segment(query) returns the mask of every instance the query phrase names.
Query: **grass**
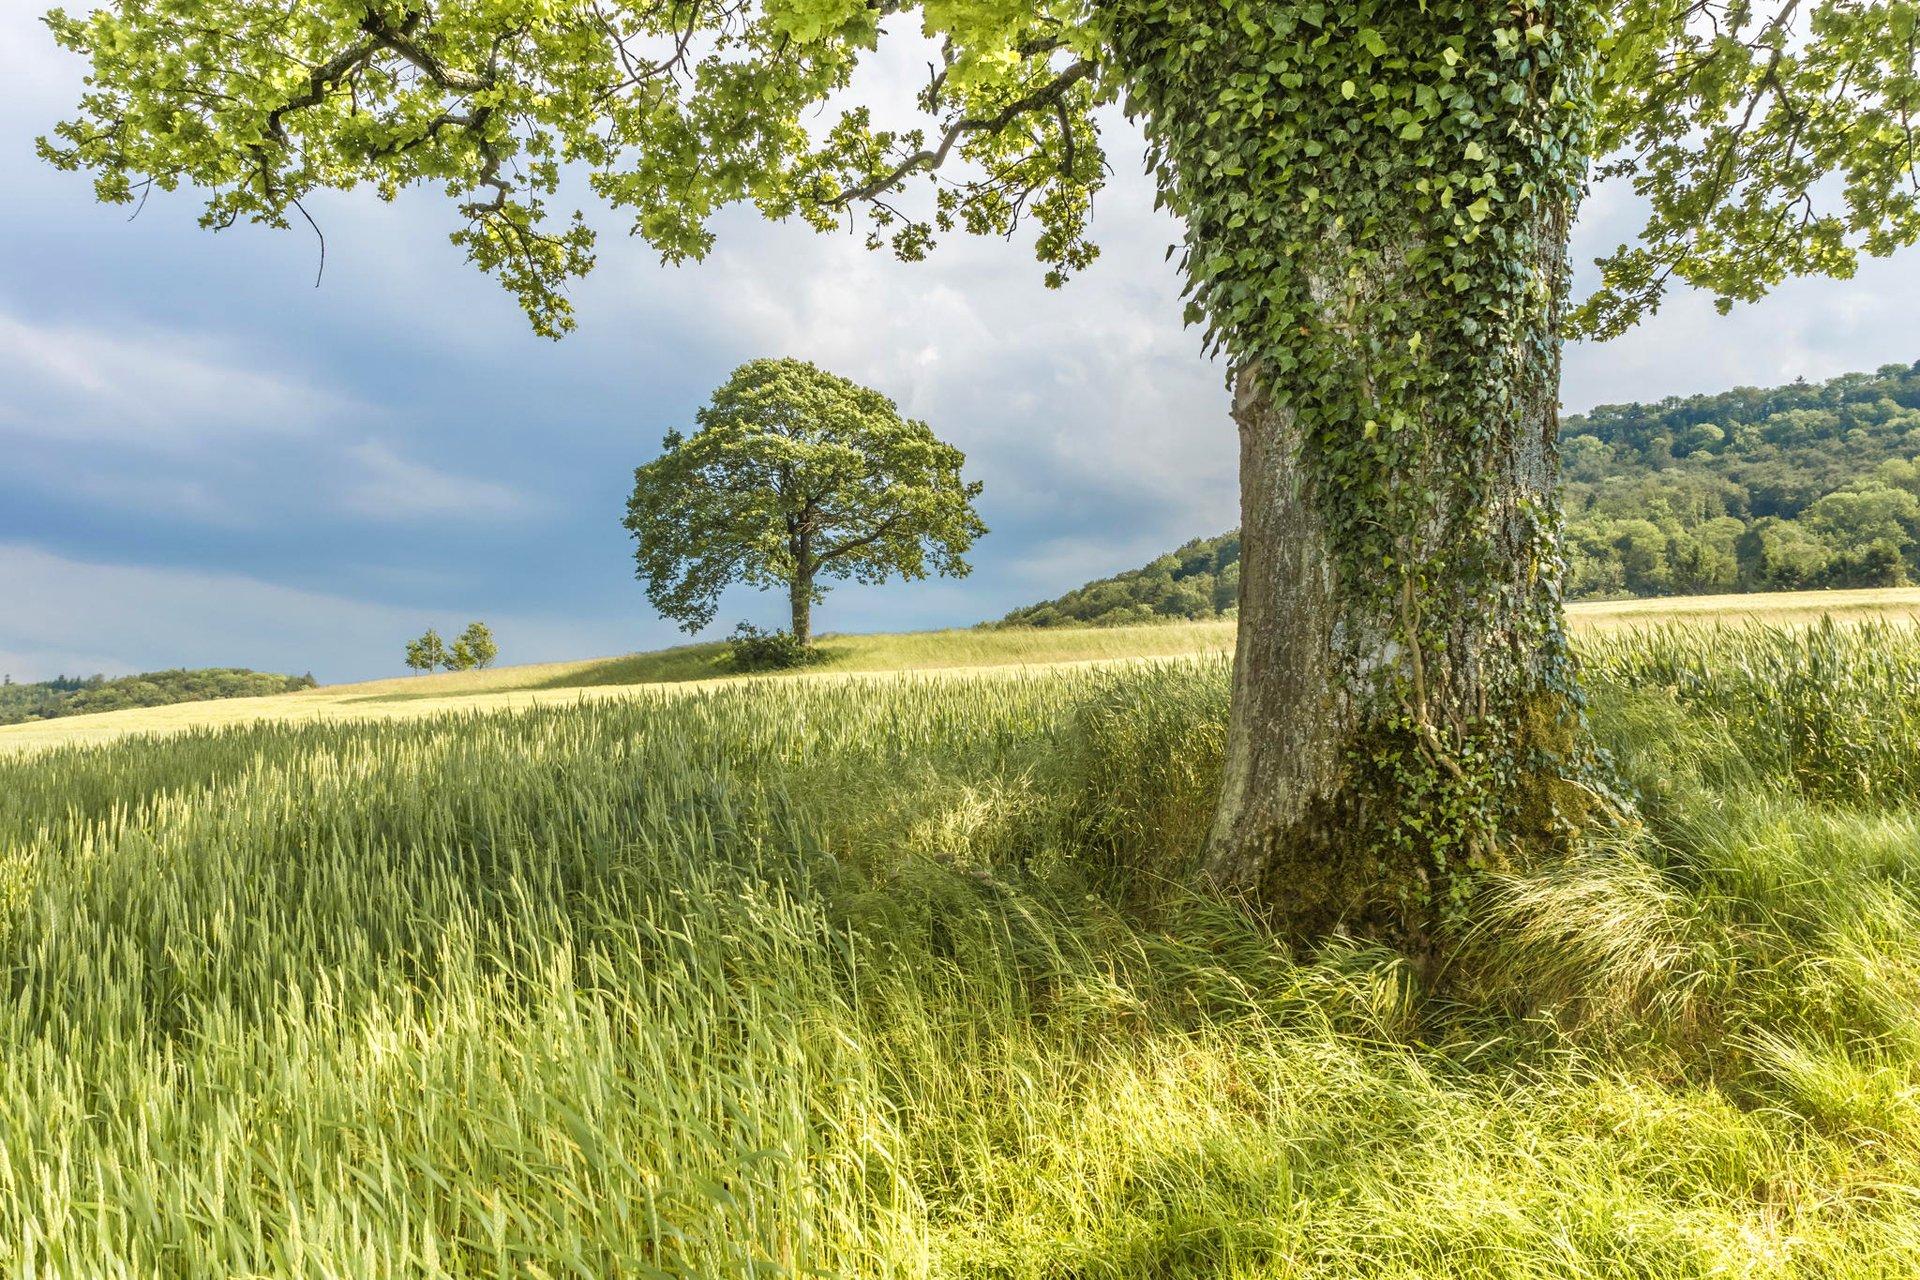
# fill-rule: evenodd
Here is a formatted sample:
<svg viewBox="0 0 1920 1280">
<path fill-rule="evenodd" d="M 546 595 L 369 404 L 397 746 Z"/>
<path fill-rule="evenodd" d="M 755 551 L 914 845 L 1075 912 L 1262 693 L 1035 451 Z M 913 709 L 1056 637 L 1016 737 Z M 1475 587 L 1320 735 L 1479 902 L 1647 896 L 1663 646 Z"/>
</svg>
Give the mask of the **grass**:
<svg viewBox="0 0 1920 1280">
<path fill-rule="evenodd" d="M 1570 623 L 1576 631 L 1601 631 L 1682 623 L 1748 622 L 1779 626 L 1804 626 L 1827 616 L 1839 621 L 1912 621 L 1920 617 L 1920 587 L 1889 588 L 1675 597 L 1577 603 L 1568 609 Z"/>
<path fill-rule="evenodd" d="M 105 742 L 130 733 L 166 733 L 271 720 L 384 719 L 465 710 L 504 710 L 570 704 L 586 699 L 626 696 L 641 686 L 698 684 L 727 678 L 721 643 L 707 643 L 611 658 L 397 678 L 329 687 L 273 697 L 197 703 L 0 727 L 0 754 L 71 742 Z M 1002 667 L 1050 668 L 1065 664 L 1118 663 L 1229 652 L 1234 642 L 1234 622 L 1210 621 L 1110 628 L 982 629 L 824 637 L 819 644 L 829 657 L 825 668 L 779 678 L 818 679 L 873 672 L 943 672 Z M 1879 590 L 1756 594 L 1575 604 L 1568 613 L 1575 634 L 1592 634 L 1672 623 L 1756 622 L 1799 628 L 1830 616 L 1847 622 L 1920 619 L 1920 587 Z"/>
<path fill-rule="evenodd" d="M 1577 864 L 1492 885 L 1446 994 L 1425 990 L 1398 956 L 1349 943 L 1288 955 L 1236 906 L 1179 887 L 1207 810 L 1223 741 L 1227 666 L 1221 656 L 912 678 L 854 675 L 684 685 L 676 696 L 610 697 L 362 721 L 280 720 L 0 758 L 0 1263 L 4 1275 L 1286 1277 L 1911 1276 L 1920 1269 L 1920 636 L 1907 627 L 1826 627 L 1618 633 L 1586 640 L 1595 728 L 1642 799 L 1643 824 Z"/>
</svg>

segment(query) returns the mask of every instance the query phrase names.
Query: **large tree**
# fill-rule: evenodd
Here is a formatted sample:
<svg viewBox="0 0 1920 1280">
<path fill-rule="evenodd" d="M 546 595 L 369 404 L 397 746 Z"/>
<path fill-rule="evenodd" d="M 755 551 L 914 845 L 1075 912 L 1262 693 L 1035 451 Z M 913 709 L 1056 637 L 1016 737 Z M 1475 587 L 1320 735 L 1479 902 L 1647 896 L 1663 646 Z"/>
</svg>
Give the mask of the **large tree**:
<svg viewBox="0 0 1920 1280">
<path fill-rule="evenodd" d="M 698 413 L 694 434 L 668 433 L 658 458 L 637 469 L 625 523 L 636 542 L 636 569 L 655 607 L 693 632 L 711 623 L 723 588 L 735 582 L 785 590 L 791 609 L 791 634 L 802 646 L 811 643 L 811 612 L 831 578 L 880 583 L 894 575 L 917 580 L 932 572 L 963 577 L 971 569 L 962 556 L 986 530 L 971 504 L 982 486 L 961 479 L 962 451 L 937 439 L 926 423 L 903 418 L 889 398 L 800 360 L 763 358 L 739 367 Z"/>
<path fill-rule="evenodd" d="M 210 190 L 205 221 L 289 224 L 320 187 L 440 185 L 459 214 L 454 240 L 517 295 L 542 333 L 572 325 L 562 286 L 591 266 L 593 235 L 582 219 L 553 220 L 545 201 L 577 173 L 671 261 L 703 255 L 713 212 L 739 200 L 829 230 L 865 216 L 872 244 L 917 259 L 949 228 L 1003 235 L 1030 221 L 1051 284 L 1092 259 L 1086 214 L 1106 168 L 1094 109 L 1115 100 L 1143 125 L 1162 198 L 1183 219 L 1190 314 L 1230 364 L 1242 445 L 1244 560 L 1229 761 L 1206 868 L 1222 884 L 1260 896 L 1306 935 L 1338 925 L 1421 942 L 1448 922 L 1482 868 L 1563 847 L 1605 800 L 1583 752 L 1577 694 L 1562 635 L 1554 483 L 1559 343 L 1570 330 L 1612 335 L 1652 308 L 1676 278 L 1733 300 L 1757 297 L 1790 273 L 1849 273 L 1859 253 L 1884 254 L 1915 240 L 1916 0 L 686 0 L 111 0 L 84 17 L 52 16 L 55 38 L 93 60 L 82 111 L 43 147 L 55 164 L 93 170 L 101 197 L 124 202 L 186 181 Z M 1627 179 L 1649 204 L 1644 234 L 1606 259 L 1599 293 L 1577 306 L 1569 297 L 1568 232 L 1591 174 Z M 884 39 L 918 40 L 933 64 L 905 128 L 887 127 L 848 90 L 855 65 Z"/>
</svg>

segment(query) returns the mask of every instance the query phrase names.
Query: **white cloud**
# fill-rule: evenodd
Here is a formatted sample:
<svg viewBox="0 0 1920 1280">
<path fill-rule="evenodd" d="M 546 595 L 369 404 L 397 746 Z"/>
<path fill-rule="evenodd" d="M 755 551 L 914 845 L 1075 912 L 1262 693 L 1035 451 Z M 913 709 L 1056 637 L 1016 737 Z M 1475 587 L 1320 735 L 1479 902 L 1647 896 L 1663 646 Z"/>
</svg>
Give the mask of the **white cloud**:
<svg viewBox="0 0 1920 1280">
<path fill-rule="evenodd" d="M 953 233 L 926 262 L 906 265 L 865 249 L 855 236 L 820 236 L 801 226 L 767 226 L 742 210 L 721 217 L 716 252 L 697 268 L 665 273 L 644 262 L 611 257 L 581 301 L 583 336 L 606 342 L 597 330 L 636 334 L 632 358 L 639 358 L 651 328 L 625 317 L 679 316 L 730 363 L 767 355 L 801 356 L 883 391 L 969 453 L 969 474 L 985 482 L 989 525 L 1058 537 L 1083 536 L 1101 572 L 1132 567 L 1140 544 L 1172 544 L 1237 521 L 1237 447 L 1221 365 L 1201 358 L 1199 332 L 1181 324 L 1180 281 L 1163 250 L 1180 235 L 1175 221 L 1153 210 L 1151 188 L 1137 173 L 1138 133 L 1115 116 L 1108 141 L 1117 176 L 1095 203 L 1102 258 L 1058 291 L 1047 290 L 1024 233 L 1011 243 Z M 1029 550 L 1002 537 L 982 544 L 976 590 Z"/>
<path fill-rule="evenodd" d="M 0 615 L 0 666 L 20 682 L 74 672 L 117 674 L 174 667 L 242 666 L 297 674 L 310 669 L 327 682 L 400 673 L 403 641 L 433 624 L 445 631 L 480 616 L 488 621 L 502 641 L 504 662 L 555 661 L 631 650 L 631 626 L 604 620 L 585 621 L 553 617 L 531 618 L 491 608 L 486 598 L 442 599 L 416 607 L 399 607 L 293 588 L 244 575 L 75 560 L 19 543 L 0 543 L 0 598 L 31 603 Z"/>
<path fill-rule="evenodd" d="M 531 505 L 521 493 L 506 485 L 487 480 L 457 475 L 403 459 L 387 443 L 369 440 L 344 451 L 353 469 L 343 484 L 342 505 L 348 510 L 371 519 L 396 520 L 435 518 L 477 521 L 523 515 Z"/>
<path fill-rule="evenodd" d="M 113 330 L 91 325 L 37 323 L 0 311 L 0 438 L 52 440 L 67 444 L 97 444 L 155 452 L 181 452 L 238 439 L 298 435 L 330 420 L 366 417 L 374 411 L 350 397 L 317 389 L 300 378 L 251 368 L 258 358 L 224 350 L 217 335 L 183 336 Z"/>
</svg>

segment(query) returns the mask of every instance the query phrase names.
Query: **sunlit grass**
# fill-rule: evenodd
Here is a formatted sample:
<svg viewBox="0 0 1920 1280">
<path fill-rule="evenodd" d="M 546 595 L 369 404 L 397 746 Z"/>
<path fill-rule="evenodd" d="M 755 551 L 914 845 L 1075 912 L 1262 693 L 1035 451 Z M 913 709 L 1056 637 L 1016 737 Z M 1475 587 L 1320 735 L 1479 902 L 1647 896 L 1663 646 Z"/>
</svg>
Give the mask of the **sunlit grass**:
<svg viewBox="0 0 1920 1280">
<path fill-rule="evenodd" d="M 675 693 L 354 722 L 278 722 L 0 758 L 0 1275 L 494 1276 L 1447 1277 L 1912 1276 L 1920 1263 L 1920 734 L 1911 733 L 1920 637 L 1905 627 L 1806 631 L 1673 631 L 1588 644 L 1595 727 L 1641 800 L 1646 821 L 1575 864 L 1493 885 L 1441 991 L 1392 953 L 1346 943 L 1292 956 L 1237 906 L 1183 889 L 1217 776 L 1228 690 L 1224 658 L 904 677 L 860 675 L 683 685 Z"/>
<path fill-rule="evenodd" d="M 0 727 L 0 753 L 68 742 L 102 742 L 130 733 L 156 733 L 275 720 L 384 719 L 450 711 L 523 709 L 614 696 L 642 686 L 686 684 L 728 679 L 722 645 L 710 642 L 620 657 L 379 680 L 272 697 L 185 704 Z M 1235 633 L 1231 620 L 1108 628 L 984 629 L 824 637 L 819 645 L 829 656 L 825 666 L 772 679 L 831 679 L 855 673 L 954 670 L 1156 660 L 1231 652 Z M 1569 611 L 1569 625 L 1577 636 L 1676 623 L 1757 622 L 1799 628 L 1829 616 L 1844 621 L 1910 621 L 1920 616 L 1920 589 L 1759 594 L 1575 604 Z"/>
</svg>

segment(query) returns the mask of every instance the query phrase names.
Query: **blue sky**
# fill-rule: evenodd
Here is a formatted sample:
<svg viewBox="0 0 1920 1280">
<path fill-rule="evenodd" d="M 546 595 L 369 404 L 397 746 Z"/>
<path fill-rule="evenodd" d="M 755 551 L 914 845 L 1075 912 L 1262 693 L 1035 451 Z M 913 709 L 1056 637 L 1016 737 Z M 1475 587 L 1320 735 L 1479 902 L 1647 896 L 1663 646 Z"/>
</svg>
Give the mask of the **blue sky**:
<svg viewBox="0 0 1920 1280">
<path fill-rule="evenodd" d="M 882 390 L 966 451 L 989 527 L 968 580 L 837 588 L 814 618 L 820 630 L 861 631 L 972 624 L 1235 523 L 1235 448 L 1220 368 L 1200 358 L 1198 334 L 1180 327 L 1177 280 L 1162 256 L 1178 229 L 1153 211 L 1128 130 L 1111 135 L 1116 179 L 1095 207 L 1102 260 L 1063 291 L 1047 292 L 1025 246 L 954 237 L 925 264 L 901 265 L 843 238 L 729 214 L 706 264 L 670 269 L 604 219 L 598 271 L 574 292 L 580 331 L 558 344 L 533 336 L 508 295 L 467 267 L 446 239 L 455 215 L 428 190 L 385 206 L 369 194 L 339 194 L 312 209 L 328 237 L 325 278 L 316 289 L 317 244 L 308 232 L 200 231 L 192 192 L 154 198 L 139 216 L 93 203 L 89 181 L 37 163 L 31 141 L 74 105 L 81 67 L 52 47 L 25 4 L 0 7 L 0 664 L 14 679 L 215 664 L 312 673 L 327 682 L 400 673 L 403 641 L 426 627 L 492 622 L 508 663 L 558 660 L 653 648 L 685 637 L 646 605 L 620 521 L 632 471 L 744 359 L 799 355 Z M 1920 252 L 1869 265 L 1854 282 L 1800 282 L 1724 320 L 1701 297 L 1680 298 L 1625 340 L 1568 351 L 1566 408 L 1840 373 L 1920 357 Z M 1631 234 L 1632 202 L 1605 189 L 1590 202 L 1577 245 L 1583 259 Z M 716 629 L 781 619 L 777 597 L 741 591 L 724 602 Z"/>
</svg>

